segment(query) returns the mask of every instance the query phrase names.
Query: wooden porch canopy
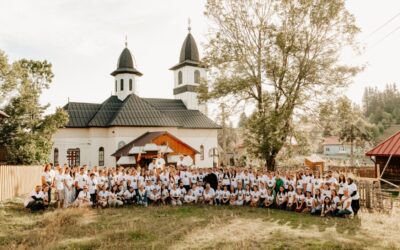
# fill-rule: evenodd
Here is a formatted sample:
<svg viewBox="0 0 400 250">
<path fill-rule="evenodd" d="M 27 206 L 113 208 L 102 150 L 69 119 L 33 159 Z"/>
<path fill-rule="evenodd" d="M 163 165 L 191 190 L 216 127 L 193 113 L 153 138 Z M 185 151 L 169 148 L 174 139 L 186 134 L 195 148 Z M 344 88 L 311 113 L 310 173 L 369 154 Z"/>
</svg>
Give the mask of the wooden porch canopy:
<svg viewBox="0 0 400 250">
<path fill-rule="evenodd" d="M 189 155 L 195 161 L 195 155 L 199 152 L 192 147 L 171 134 L 165 131 L 158 131 L 156 132 L 147 132 L 127 144 L 116 151 L 112 156 L 116 157 L 117 161 L 122 157 L 133 156 L 135 160 L 135 163 L 143 159 L 151 159 L 157 156 L 158 152 L 163 153 L 168 156 L 177 156 L 181 154 L 185 155 Z"/>
<path fill-rule="evenodd" d="M 400 183 L 400 130 L 398 132 L 388 138 L 366 153 L 366 156 L 375 157 L 374 162 L 375 162 L 376 172 L 377 177 L 383 181 L 387 182 L 392 181 L 390 182 Z M 388 183 L 393 184 L 394 183 Z"/>
</svg>

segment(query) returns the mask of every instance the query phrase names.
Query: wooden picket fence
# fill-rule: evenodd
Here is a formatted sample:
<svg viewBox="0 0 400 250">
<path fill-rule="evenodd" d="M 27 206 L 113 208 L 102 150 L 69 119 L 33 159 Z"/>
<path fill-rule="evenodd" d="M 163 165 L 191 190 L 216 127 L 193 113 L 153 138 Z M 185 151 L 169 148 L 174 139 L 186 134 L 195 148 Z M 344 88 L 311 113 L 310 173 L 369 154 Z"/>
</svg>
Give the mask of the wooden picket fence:
<svg viewBox="0 0 400 250">
<path fill-rule="evenodd" d="M 35 185 L 40 184 L 41 180 L 41 175 L 43 168 L 42 166 L 20 166 L 0 165 L 0 202 L 20 195 L 26 194 L 32 191 Z"/>
</svg>

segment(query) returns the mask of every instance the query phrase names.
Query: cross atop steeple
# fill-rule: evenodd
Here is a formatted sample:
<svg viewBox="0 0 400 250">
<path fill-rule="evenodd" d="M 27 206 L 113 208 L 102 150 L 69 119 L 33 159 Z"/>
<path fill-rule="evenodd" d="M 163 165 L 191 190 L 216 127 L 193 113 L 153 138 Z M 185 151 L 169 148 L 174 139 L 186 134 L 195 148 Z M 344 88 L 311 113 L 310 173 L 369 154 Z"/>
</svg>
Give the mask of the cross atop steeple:
<svg viewBox="0 0 400 250">
<path fill-rule="evenodd" d="M 128 39 L 126 34 L 125 39 L 125 47 L 129 46 L 128 45 Z"/>
<path fill-rule="evenodd" d="M 191 20 L 192 19 L 188 18 L 188 28 L 189 34 L 191 31 Z"/>
</svg>

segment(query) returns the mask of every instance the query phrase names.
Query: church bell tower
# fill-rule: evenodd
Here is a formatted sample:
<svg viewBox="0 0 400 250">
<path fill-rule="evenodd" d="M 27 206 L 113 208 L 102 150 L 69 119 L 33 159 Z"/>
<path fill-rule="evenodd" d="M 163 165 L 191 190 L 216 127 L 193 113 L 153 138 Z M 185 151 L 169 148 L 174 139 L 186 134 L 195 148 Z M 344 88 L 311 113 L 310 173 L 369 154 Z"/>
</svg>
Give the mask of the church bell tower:
<svg viewBox="0 0 400 250">
<path fill-rule="evenodd" d="M 133 59 L 130 51 L 127 47 L 127 42 L 125 42 L 125 47 L 122 52 L 118 60 L 117 69 L 112 72 L 111 75 L 114 76 L 114 87 L 115 95 L 117 95 L 118 99 L 122 101 L 130 94 L 134 94 L 138 95 L 137 85 L 138 83 L 138 78 L 143 75 L 135 67 Z"/>
<path fill-rule="evenodd" d="M 201 79 L 206 79 L 206 69 L 201 65 L 197 46 L 193 36 L 192 37 L 190 23 L 189 21 L 188 33 L 184 41 L 180 52 L 179 63 L 171 68 L 170 68 L 174 73 L 174 88 L 173 90 L 174 98 L 182 100 L 188 109 L 196 110 L 200 110 L 202 113 L 207 115 L 207 104 L 199 104 L 198 99 L 197 89 L 200 83 Z"/>
</svg>

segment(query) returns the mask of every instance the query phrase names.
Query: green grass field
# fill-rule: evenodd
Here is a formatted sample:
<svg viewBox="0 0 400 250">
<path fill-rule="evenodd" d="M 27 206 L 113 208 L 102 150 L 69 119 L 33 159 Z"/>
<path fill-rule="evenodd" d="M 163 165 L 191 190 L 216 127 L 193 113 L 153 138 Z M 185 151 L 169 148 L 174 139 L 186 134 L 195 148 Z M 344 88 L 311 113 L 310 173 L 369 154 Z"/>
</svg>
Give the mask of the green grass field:
<svg viewBox="0 0 400 250">
<path fill-rule="evenodd" d="M 165 207 L 104 209 L 77 209 L 53 210 L 42 213 L 29 213 L 22 206 L 22 200 L 16 200 L 3 204 L 0 210 L 0 249 L 400 249 L 400 238 L 398 234 L 400 227 L 400 218 L 395 210 L 391 215 L 363 212 L 355 219 L 341 219 L 314 217 L 306 215 L 274 210 L 231 207 L 210 207 L 202 206 L 180 207 Z"/>
</svg>

